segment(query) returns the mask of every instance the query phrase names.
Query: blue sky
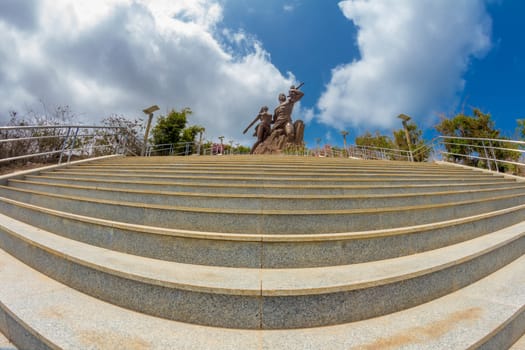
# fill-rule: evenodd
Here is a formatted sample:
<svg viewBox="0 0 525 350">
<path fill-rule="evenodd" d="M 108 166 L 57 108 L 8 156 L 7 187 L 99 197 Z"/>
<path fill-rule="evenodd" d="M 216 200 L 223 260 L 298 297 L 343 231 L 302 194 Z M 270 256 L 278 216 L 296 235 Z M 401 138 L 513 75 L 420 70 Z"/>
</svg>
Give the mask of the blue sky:
<svg viewBox="0 0 525 350">
<path fill-rule="evenodd" d="M 295 108 L 294 118 L 306 120 L 305 142 L 313 148 L 317 137 L 330 144 L 342 145 L 341 129 L 349 131 L 349 142 L 362 133 L 378 131 L 388 135 L 401 126 L 397 114 L 409 114 L 430 139 L 440 115 L 451 116 L 462 110 L 469 113 L 474 106 L 491 115 L 505 136 L 515 136 L 516 119 L 525 118 L 523 110 L 525 43 L 521 36 L 521 18 L 525 12 L 525 2 L 518 0 L 281 0 L 94 0 L 87 2 L 68 0 L 0 0 L 0 124 L 6 124 L 11 110 L 35 116 L 68 105 L 82 124 L 99 124 L 103 118 L 116 114 L 131 118 L 144 118 L 141 110 L 155 103 L 162 109 L 156 115 L 164 114 L 172 108 L 192 108 L 190 123 L 205 126 L 207 140 L 218 141 L 218 135 L 249 146 L 256 140 L 241 132 L 263 106 L 276 107 L 278 94 L 294 83 L 304 81 L 305 96 Z"/>
</svg>

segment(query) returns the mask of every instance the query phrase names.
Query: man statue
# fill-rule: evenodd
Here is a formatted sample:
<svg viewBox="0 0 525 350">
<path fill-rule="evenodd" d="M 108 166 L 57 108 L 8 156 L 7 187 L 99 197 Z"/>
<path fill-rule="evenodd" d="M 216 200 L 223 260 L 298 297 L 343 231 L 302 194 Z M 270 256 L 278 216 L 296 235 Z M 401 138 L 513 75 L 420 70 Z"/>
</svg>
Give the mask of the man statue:
<svg viewBox="0 0 525 350">
<path fill-rule="evenodd" d="M 260 120 L 260 123 L 257 125 L 254 136 L 257 136 L 257 140 L 252 147 L 250 154 L 254 154 L 253 153 L 257 146 L 263 142 L 269 136 L 271 131 L 272 115 L 268 113 L 268 106 L 262 106 L 259 113 L 255 120 Z"/>
<path fill-rule="evenodd" d="M 279 106 L 275 108 L 272 122 L 274 125 L 272 129 L 272 133 L 278 130 L 283 130 L 289 141 L 293 141 L 295 135 L 294 126 L 292 125 L 292 121 L 291 117 L 293 109 L 294 104 L 301 99 L 305 94 L 293 85 L 290 87 L 288 99 L 282 92 L 279 96 Z"/>
</svg>

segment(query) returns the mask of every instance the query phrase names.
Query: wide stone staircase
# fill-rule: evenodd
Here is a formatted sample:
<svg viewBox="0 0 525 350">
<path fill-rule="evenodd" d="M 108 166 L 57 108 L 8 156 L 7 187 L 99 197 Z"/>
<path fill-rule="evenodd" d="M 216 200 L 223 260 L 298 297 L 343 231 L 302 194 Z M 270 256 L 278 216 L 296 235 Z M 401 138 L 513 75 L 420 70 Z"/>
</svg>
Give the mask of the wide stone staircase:
<svg viewBox="0 0 525 350">
<path fill-rule="evenodd" d="M 0 178 L 0 331 L 17 349 L 510 349 L 524 349 L 525 340 L 525 183 L 502 175 L 441 164 L 276 156 L 192 157 L 111 157 Z"/>
</svg>

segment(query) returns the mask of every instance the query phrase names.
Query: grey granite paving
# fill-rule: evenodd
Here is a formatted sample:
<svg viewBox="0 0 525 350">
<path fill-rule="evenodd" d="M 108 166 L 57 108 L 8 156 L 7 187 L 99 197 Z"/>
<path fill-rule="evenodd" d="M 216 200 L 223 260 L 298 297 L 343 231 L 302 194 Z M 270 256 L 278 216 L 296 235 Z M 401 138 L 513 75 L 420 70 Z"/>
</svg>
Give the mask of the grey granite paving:
<svg viewBox="0 0 525 350">
<path fill-rule="evenodd" d="M 510 349 L 511 350 L 525 350 L 525 335 L 524 335 L 514 344 L 513 345 Z"/>
<path fill-rule="evenodd" d="M 324 349 L 328 350 L 357 349 L 465 349 L 477 342 L 525 306 L 525 289 L 513 287 L 525 284 L 525 257 L 521 258 L 494 274 L 464 289 L 415 308 L 377 318 L 343 325 L 295 330 L 266 331 L 226 329 L 198 326 L 160 319 L 123 309 L 100 301 L 68 288 L 34 271 L 0 250 L 0 278 L 7 283 L 0 284 L 0 301 L 8 308 L 37 332 L 62 349 L 273 349 Z"/>
<path fill-rule="evenodd" d="M 0 334 L 0 350 L 19 350 L 1 333 Z"/>
</svg>

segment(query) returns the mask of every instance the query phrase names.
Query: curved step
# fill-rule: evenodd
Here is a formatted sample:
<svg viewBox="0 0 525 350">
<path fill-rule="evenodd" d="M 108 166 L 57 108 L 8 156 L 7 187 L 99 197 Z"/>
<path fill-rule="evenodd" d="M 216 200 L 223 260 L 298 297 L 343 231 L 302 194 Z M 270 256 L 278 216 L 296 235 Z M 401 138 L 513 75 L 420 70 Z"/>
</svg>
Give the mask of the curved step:
<svg viewBox="0 0 525 350">
<path fill-rule="evenodd" d="M 107 200 L 99 200 L 83 197 L 65 196 L 0 186 L 0 196 L 57 210 L 116 221 L 125 221 L 129 223 L 187 230 L 205 231 L 211 228 L 216 232 L 222 232 L 252 234 L 308 234 L 346 232 L 411 226 L 443 221 L 480 214 L 515 206 L 525 204 L 525 194 L 498 196 L 492 198 L 431 205 L 405 206 L 386 208 L 334 210 L 275 210 L 253 209 L 193 208 L 188 207 L 155 205 Z"/>
<path fill-rule="evenodd" d="M 101 188 L 139 189 L 157 191 L 190 192 L 245 194 L 273 194 L 284 195 L 300 193 L 314 195 L 348 195 L 381 194 L 422 193 L 452 191 L 459 189 L 470 190 L 503 188 L 515 184 L 511 182 L 491 182 L 487 181 L 457 184 L 426 184 L 415 185 L 409 184 L 385 185 L 377 184 L 335 185 L 319 184 L 315 185 L 305 184 L 301 185 L 291 184 L 287 185 L 265 184 L 238 184 L 197 182 L 192 183 L 161 181 L 146 181 L 95 179 L 87 177 L 60 177 L 37 175 L 24 176 L 29 181 L 45 182 L 52 184 L 87 186 L 94 186 Z"/>
<path fill-rule="evenodd" d="M 0 250 L 0 279 L 6 283 L 0 283 L 0 330 L 21 349 L 55 349 L 74 350 L 86 348 L 109 349 L 195 349 L 210 350 L 225 349 L 264 350 L 298 350 L 309 349 L 339 350 L 350 347 L 364 349 L 382 348 L 397 349 L 415 348 L 456 349 L 472 349 L 481 348 L 522 350 L 511 346 L 525 331 L 525 290 L 513 287 L 525 284 L 525 257 L 520 258 L 485 278 L 460 290 L 422 305 L 399 312 L 367 320 L 332 326 L 291 330 L 246 330 L 205 327 L 162 319 L 130 311 L 101 301 L 69 288 L 37 272 Z"/>
<path fill-rule="evenodd" d="M 77 215 L 19 202 L 0 197 L 0 208 L 2 213 L 18 220 L 69 238 L 104 248 L 147 257 L 190 264 L 256 268 L 289 268 L 340 265 L 386 259 L 417 253 L 457 243 L 495 231 L 522 221 L 525 214 L 525 205 L 510 208 L 485 214 L 442 222 L 404 228 L 331 234 L 287 235 L 282 236 L 268 235 L 227 234 L 178 230 L 130 224 L 123 222 L 111 221 Z"/>
<path fill-rule="evenodd" d="M 464 177 L 466 174 L 486 177 L 490 177 L 493 175 L 478 173 L 472 174 L 472 171 L 465 170 L 433 169 L 404 168 L 406 169 L 380 168 L 373 169 L 367 168 L 348 167 L 342 168 L 325 167 L 307 168 L 292 167 L 286 168 L 256 168 L 252 166 L 247 166 L 234 168 L 224 167 L 221 163 L 214 166 L 207 167 L 189 166 L 185 167 L 175 166 L 142 166 L 132 167 L 124 165 L 119 167 L 90 165 L 80 166 L 73 168 L 63 168 L 56 171 L 63 172 L 80 171 L 84 173 L 114 173 L 166 175 L 200 176 L 204 175 L 211 176 L 268 177 L 291 177 L 308 178 L 322 176 L 327 178 L 336 177 L 388 176 L 391 177 L 416 177 L 431 178 L 443 176 Z"/>
<path fill-rule="evenodd" d="M 132 189 L 100 188 L 96 186 L 86 186 L 51 184 L 40 182 L 14 179 L 9 181 L 9 186 L 34 191 L 78 197 L 126 202 L 133 202 L 146 204 L 203 208 L 211 208 L 287 210 L 311 210 L 385 208 L 399 206 L 416 206 L 432 204 L 439 204 L 471 200 L 484 199 L 512 194 L 525 193 L 525 185 L 511 184 L 506 187 L 495 190 L 462 190 L 411 194 L 355 195 L 282 195 L 238 194 L 220 193 L 214 194 L 165 191 L 151 191 Z"/>
<path fill-rule="evenodd" d="M 93 296 L 127 308 L 160 317 L 191 323 L 236 328 L 259 329 L 303 328 L 346 323 L 370 318 L 398 311 L 421 304 L 455 291 L 486 276 L 525 254 L 525 222 L 465 242 L 419 254 L 383 261 L 331 267 L 299 269 L 243 269 L 189 265 L 151 259 L 119 253 L 73 241 L 50 233 L 1 215 L 0 246 L 5 250 L 30 266 L 67 285 Z"/>
<path fill-rule="evenodd" d="M 388 185 L 411 184 L 446 184 L 469 183 L 491 180 L 490 181 L 510 182 L 502 176 L 483 175 L 455 176 L 414 176 L 392 177 L 387 175 L 381 176 L 361 176 L 349 177 L 343 176 L 328 178 L 323 176 L 309 177 L 299 177 L 295 176 L 281 177 L 270 176 L 264 177 L 259 176 L 255 177 L 239 176 L 234 175 L 226 176 L 210 176 L 205 174 L 198 176 L 177 175 L 169 174 L 156 174 L 148 172 L 141 174 L 131 173 L 127 174 L 103 172 L 93 172 L 95 173 L 84 172 L 76 168 L 73 170 L 65 171 L 42 172 L 41 175 L 48 175 L 58 177 L 68 177 L 75 176 L 89 177 L 95 179 L 104 179 L 146 181 L 156 180 L 159 181 L 175 181 L 189 183 L 203 182 L 216 183 L 253 184 L 308 185 L 314 184 L 335 185 L 378 184 Z"/>
</svg>

